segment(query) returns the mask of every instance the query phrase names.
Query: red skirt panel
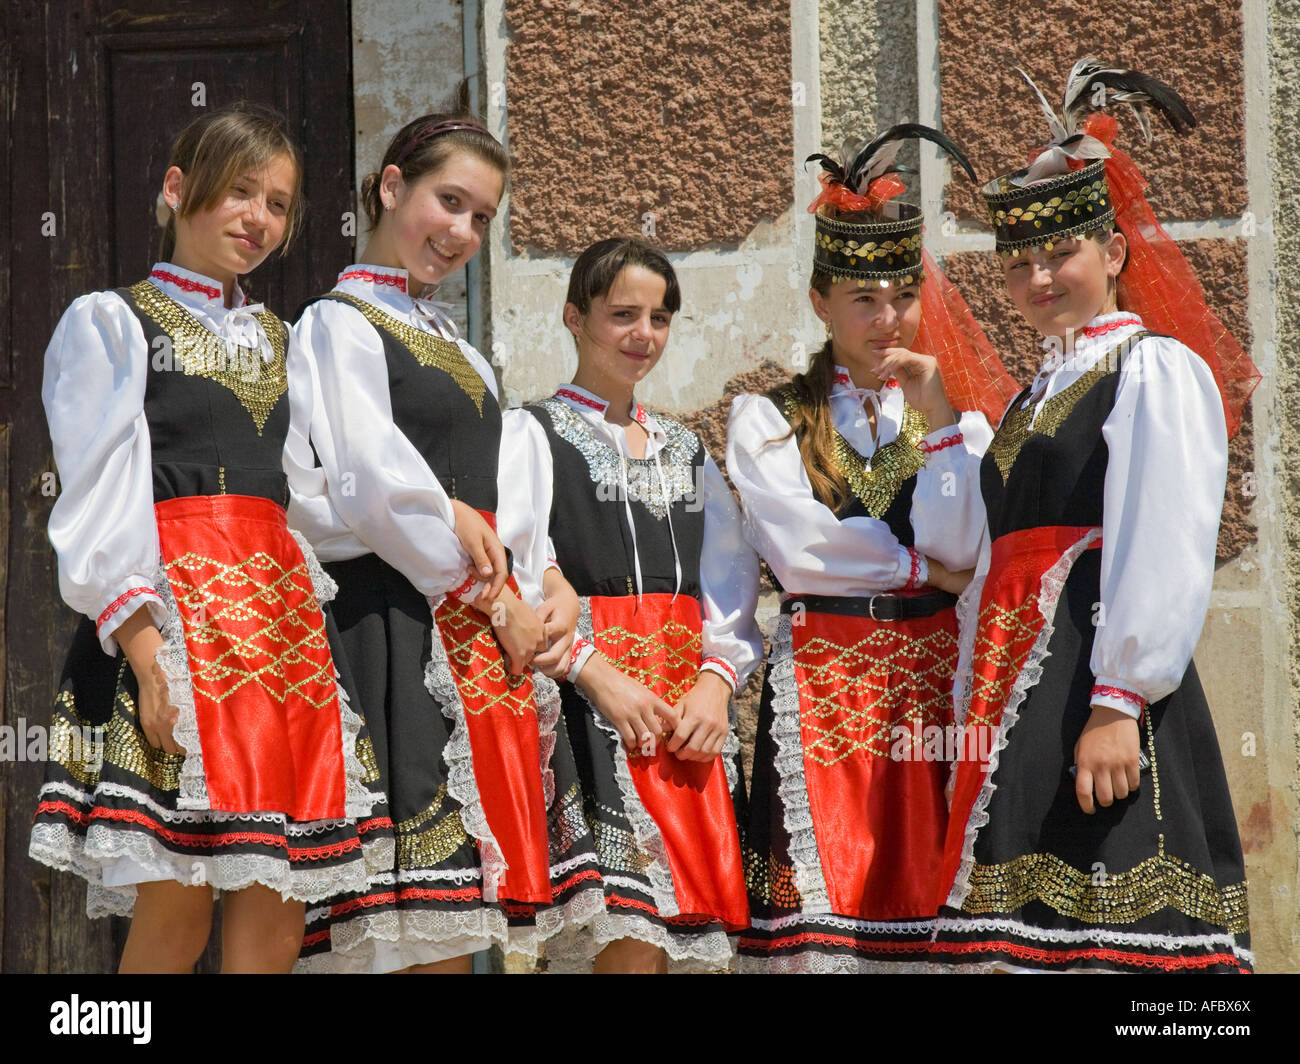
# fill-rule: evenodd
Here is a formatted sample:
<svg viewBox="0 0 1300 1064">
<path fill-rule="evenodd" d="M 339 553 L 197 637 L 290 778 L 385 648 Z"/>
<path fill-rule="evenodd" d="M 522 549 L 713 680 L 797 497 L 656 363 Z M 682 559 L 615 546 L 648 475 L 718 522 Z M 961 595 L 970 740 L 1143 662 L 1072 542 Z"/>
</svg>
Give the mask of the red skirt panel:
<svg viewBox="0 0 1300 1064">
<path fill-rule="evenodd" d="M 322 614 L 302 552 L 288 530 L 283 509 L 268 499 L 237 495 L 181 497 L 155 505 L 163 568 L 181 614 L 210 809 L 225 812 L 279 811 L 298 821 L 345 817 L 345 780 L 337 686 Z"/>
<path fill-rule="evenodd" d="M 539 726 L 533 682 L 529 675 L 513 681 L 506 674 L 503 655 L 485 615 L 448 596 L 433 615 L 465 713 L 475 781 L 490 830 L 508 866 L 497 887 L 500 900 L 547 904 L 552 900 L 545 798 L 540 768 Z M 511 590 L 518 590 L 511 577 Z"/>
<path fill-rule="evenodd" d="M 628 755 L 628 766 L 640 800 L 661 831 L 672 875 L 675 895 L 681 916 L 711 916 L 733 931 L 748 925 L 749 914 L 735 813 L 721 756 L 708 763 L 683 761 L 660 746 L 651 756 Z M 674 704 L 696 683 L 701 663 L 701 616 L 699 600 L 687 595 L 649 594 L 642 596 L 591 597 L 590 604 L 595 646 L 608 660 L 670 704 Z"/>
<path fill-rule="evenodd" d="M 940 881 L 939 904 L 945 902 L 960 867 L 968 822 L 989 768 L 987 760 L 1011 693 L 1046 622 L 1038 606 L 1043 576 L 1072 548 L 1095 529 L 1088 527 L 1048 526 L 1005 534 L 993 542 L 989 570 L 982 589 L 973 654 L 971 699 L 964 724 L 966 733 L 979 738 L 967 746 L 975 754 L 960 761 L 956 775 Z M 1086 549 L 1101 548 L 1099 536 Z"/>
<path fill-rule="evenodd" d="M 891 920 L 933 916 L 937 908 L 933 898 L 947 817 L 944 787 L 948 767 L 941 755 L 929 758 L 925 741 L 952 723 L 951 689 L 957 651 L 955 612 L 949 607 L 929 617 L 888 623 L 852 615 L 806 612 L 792 617 L 793 664 L 798 688 L 804 771 L 812 820 L 831 912 L 869 920 Z"/>
</svg>

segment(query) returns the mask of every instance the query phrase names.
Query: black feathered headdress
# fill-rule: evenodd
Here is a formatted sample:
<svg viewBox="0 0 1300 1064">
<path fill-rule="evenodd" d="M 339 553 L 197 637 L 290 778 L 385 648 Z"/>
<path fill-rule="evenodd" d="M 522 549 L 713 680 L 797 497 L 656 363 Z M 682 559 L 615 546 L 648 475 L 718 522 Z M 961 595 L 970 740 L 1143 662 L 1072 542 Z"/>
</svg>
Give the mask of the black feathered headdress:
<svg viewBox="0 0 1300 1064">
<path fill-rule="evenodd" d="M 897 179 L 881 181 L 890 174 L 909 172 L 894 162 L 904 141 L 923 138 L 939 145 L 975 180 L 975 174 L 963 151 L 943 133 L 925 125 L 906 123 L 895 126 L 868 142 L 856 137 L 845 142 L 838 161 L 818 152 L 805 161 L 821 163 L 823 191 L 808 209 L 817 213 L 814 269 L 835 279 L 854 278 L 864 284 L 869 280 L 902 285 L 920 282 L 924 275 L 921 257 L 923 214 L 919 207 L 891 199 L 905 188 Z"/>
<path fill-rule="evenodd" d="M 1181 96 L 1163 81 L 1134 70 L 1106 67 L 1089 56 L 1076 62 L 1067 79 L 1062 110 L 1058 114 L 1023 69 L 1016 68 L 1036 94 L 1052 134 L 1052 141 L 1027 167 L 991 180 L 982 191 L 992 217 L 998 253 L 1010 254 L 1023 249 L 1043 246 L 1112 225 L 1116 219 L 1104 163 L 1112 154 L 1106 143 L 1087 131 L 1089 115 L 1113 102 L 1129 105 L 1147 142 L 1153 137 L 1148 109 L 1156 109 L 1177 134 L 1187 134 L 1197 122 Z"/>
</svg>

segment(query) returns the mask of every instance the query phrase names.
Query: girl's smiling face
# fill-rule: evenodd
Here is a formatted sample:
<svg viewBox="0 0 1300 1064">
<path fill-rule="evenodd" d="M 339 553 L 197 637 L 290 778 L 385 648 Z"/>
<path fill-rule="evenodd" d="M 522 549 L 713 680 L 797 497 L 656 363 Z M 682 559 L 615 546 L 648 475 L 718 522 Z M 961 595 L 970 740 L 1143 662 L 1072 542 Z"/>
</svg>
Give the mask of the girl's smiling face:
<svg viewBox="0 0 1300 1064">
<path fill-rule="evenodd" d="M 380 194 L 386 209 L 379 226 L 392 262 L 377 263 L 404 268 L 412 280 L 412 294 L 417 294 L 420 287 L 436 285 L 448 275 L 466 264 L 478 251 L 504 191 L 504 175 L 493 165 L 469 151 L 457 151 L 442 166 L 407 185 L 396 166 L 388 166 L 381 177 Z"/>
<path fill-rule="evenodd" d="M 579 377 L 590 390 L 602 395 L 606 393 L 617 394 L 632 388 L 653 369 L 666 347 L 672 315 L 664 306 L 667 284 L 662 276 L 641 266 L 625 266 L 617 275 L 606 293 L 593 297 L 589 311 L 583 315 L 574 303 L 566 303 L 563 316 L 565 324 L 576 340 L 579 358 Z"/>
<path fill-rule="evenodd" d="M 176 218 L 176 246 L 173 258 L 177 264 L 228 285 L 237 276 L 251 273 L 282 243 L 287 228 L 298 176 L 294 162 L 288 155 L 273 156 L 263 171 L 236 174 L 219 203 L 212 208 Z M 164 178 L 164 195 L 169 203 L 180 202 L 184 176 L 179 168 L 171 167 Z"/>
<path fill-rule="evenodd" d="M 1028 322 L 1045 337 L 1059 337 L 1066 342 L 1072 333 L 1081 329 L 1097 316 L 1115 309 L 1114 283 L 1124 263 L 1126 243 L 1122 234 L 1114 233 L 1104 243 L 1083 236 L 1057 242 L 1051 249 L 1026 249 L 1004 259 L 1002 267 L 1011 300 Z"/>
</svg>

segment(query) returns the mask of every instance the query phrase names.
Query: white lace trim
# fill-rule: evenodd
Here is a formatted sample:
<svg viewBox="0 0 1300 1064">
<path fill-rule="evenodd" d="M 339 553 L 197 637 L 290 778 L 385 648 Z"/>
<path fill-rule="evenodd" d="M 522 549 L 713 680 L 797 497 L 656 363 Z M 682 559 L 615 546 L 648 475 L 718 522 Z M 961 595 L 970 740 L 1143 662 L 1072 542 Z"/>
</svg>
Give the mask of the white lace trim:
<svg viewBox="0 0 1300 1064">
<path fill-rule="evenodd" d="M 376 961 L 376 942 L 402 943 L 409 953 L 419 955 L 419 943 L 434 945 L 460 940 L 487 941 L 506 947 L 510 939 L 505 915 L 499 909 L 481 907 L 471 910 L 389 910 L 362 913 L 330 924 L 330 951 L 298 959 L 294 972 L 364 973 L 396 970 Z M 426 962 L 407 958 L 403 965 Z M 444 954 L 430 959 L 446 959 Z M 308 922 L 308 931 L 316 930 Z"/>
<path fill-rule="evenodd" d="M 382 834 L 367 840 L 362 841 L 362 853 L 368 882 L 370 877 L 386 869 L 392 868 L 396 860 L 396 839 L 390 834 Z"/>
<path fill-rule="evenodd" d="M 561 697 L 559 688 L 556 682 L 539 671 L 533 670 L 532 676 L 539 728 L 539 755 L 545 806 L 549 812 L 555 800 L 555 787 L 552 760 L 557 741 L 556 730 L 561 711 Z"/>
<path fill-rule="evenodd" d="M 671 869 L 663 837 L 656 823 L 644 807 L 631 776 L 623 741 L 617 730 L 605 717 L 580 688 L 573 686 L 589 709 L 599 728 L 614 740 L 614 772 L 625 814 L 631 827 L 638 846 L 649 857 L 649 864 L 645 871 L 657 911 L 665 917 L 678 915 L 679 911 Z M 577 631 L 580 636 L 595 644 L 589 597 L 581 596 Z"/>
<path fill-rule="evenodd" d="M 1102 533 L 1101 528 L 1093 528 L 1086 533 L 1046 570 L 1041 578 L 1038 607 L 1044 623 L 1011 690 L 990 750 L 984 779 L 966 823 L 961 864 L 948 897 L 947 905 L 959 910 L 970 889 L 970 877 L 974 863 L 973 848 L 980 828 L 988 823 L 987 807 L 996 788 L 994 779 L 1000 759 L 1000 752 L 1006 747 L 1009 733 L 1019 718 L 1019 708 L 1029 692 L 1041 679 L 1044 661 L 1049 655 L 1048 646 L 1055 629 L 1053 622 L 1059 598 L 1072 566 L 1078 558 Z"/>
<path fill-rule="evenodd" d="M 136 897 L 136 885 L 104 886 L 103 869 L 108 862 L 126 859 L 148 874 L 146 881 L 175 881 L 185 885 L 208 886 L 222 892 L 235 892 L 257 883 L 304 902 L 318 902 L 342 893 L 361 891 L 365 884 L 365 861 L 361 854 L 346 862 L 323 867 L 293 868 L 285 858 L 253 854 L 183 855 L 166 849 L 159 841 L 143 833 L 119 831 L 98 823 L 90 827 L 83 842 L 60 823 L 34 824 L 28 851 L 31 857 L 57 869 L 75 872 L 87 880 L 87 913 L 91 918 L 109 915 L 130 916 Z"/>
<path fill-rule="evenodd" d="M 936 921 L 934 917 L 903 921 L 886 921 L 857 918 L 839 914 L 809 914 L 798 912 L 769 920 L 753 918 L 750 925 L 757 930 L 779 931 L 792 926 L 807 926 L 826 927 L 857 933 L 897 935 L 913 935 L 929 937 L 934 930 Z"/>
<path fill-rule="evenodd" d="M 597 865 L 596 855 L 591 851 L 587 851 L 550 866 L 550 878 L 554 880 L 562 877 L 573 869 L 585 865 Z"/>
<path fill-rule="evenodd" d="M 979 607 L 987 574 L 983 574 L 971 580 L 959 597 L 955 609 L 959 632 L 957 664 L 954 675 L 953 703 L 955 723 L 960 727 L 965 722 L 973 692 L 973 674 L 974 644 L 978 628 Z M 954 767 L 961 761 L 954 761 Z"/>
<path fill-rule="evenodd" d="M 757 956 L 741 952 L 737 968 L 741 974 L 863 974 L 880 973 L 903 974 L 944 974 L 953 972 L 950 966 L 927 960 L 902 959 L 895 961 L 859 957 L 851 954 L 811 951 L 798 953 L 767 956 Z"/>
<path fill-rule="evenodd" d="M 777 618 L 768 670 L 768 682 L 772 692 L 772 735 L 776 748 L 774 761 L 779 780 L 778 793 L 782 806 L 784 826 L 790 839 L 789 852 L 804 912 L 812 914 L 830 913 L 830 904 L 815 833 L 806 784 L 800 720 L 800 702 L 793 658 L 792 626 L 790 616 L 782 612 Z"/>
<path fill-rule="evenodd" d="M 1118 931 L 1100 927 L 1073 929 L 1039 928 L 1011 918 L 940 917 L 937 921 L 938 930 L 962 933 L 979 933 L 1000 932 L 1035 941 L 1069 944 L 1087 943 L 1103 947 L 1112 945 L 1145 948 L 1156 948 L 1171 951 L 1214 951 L 1227 949 L 1253 966 L 1255 957 L 1252 951 L 1241 948 L 1231 934 L 1219 934 L 1184 936 Z"/>
<path fill-rule="evenodd" d="M 367 788 L 363 782 L 365 771 L 356 753 L 356 746 L 362 724 L 360 716 L 351 708 L 349 698 L 335 667 L 334 674 L 340 716 L 342 756 L 345 779 L 345 817 L 360 819 L 369 816 L 376 804 L 382 801 L 383 797 Z M 337 595 L 338 586 L 323 569 L 308 541 L 297 531 L 290 529 L 291 534 L 300 549 L 312 583 L 314 593 L 319 605 L 323 607 Z"/>
<path fill-rule="evenodd" d="M 536 913 L 537 937 L 539 941 L 545 941 L 561 934 L 585 927 L 605 913 L 606 909 L 603 890 L 597 881 L 582 888 L 566 902 L 543 909 Z"/>
<path fill-rule="evenodd" d="M 738 760 L 740 749 L 740 743 L 733 720 L 729 726 L 729 730 L 720 755 L 722 759 L 727 783 L 728 792 L 733 799 L 740 787 Z"/>
<path fill-rule="evenodd" d="M 164 569 L 160 567 L 155 577 L 155 589 L 162 602 L 165 618 L 161 630 L 163 641 L 155 655 L 166 681 L 169 699 L 178 712 L 178 718 L 172 729 L 174 741 L 186 751 L 179 775 L 177 807 L 181 809 L 209 810 L 210 802 L 206 787 L 206 780 L 182 618 Z"/>
<path fill-rule="evenodd" d="M 558 973 L 588 971 L 595 955 L 611 942 L 623 939 L 636 939 L 662 949 L 668 956 L 670 973 L 726 971 L 730 968 L 735 952 L 734 943 L 724 931 L 713 931 L 691 935 L 676 934 L 662 924 L 636 914 L 605 913 L 577 931 L 558 936 L 547 945 L 548 970 Z"/>
<path fill-rule="evenodd" d="M 299 547 L 305 561 L 316 598 L 321 607 L 333 601 L 338 591 L 338 585 L 323 568 L 308 540 L 296 530 L 289 529 L 290 533 Z"/>
<path fill-rule="evenodd" d="M 954 677 L 953 698 L 954 722 L 959 729 L 964 726 L 973 692 L 973 672 L 974 644 L 977 632 L 979 607 L 987 574 L 981 574 L 970 581 L 959 597 L 955 607 L 955 611 L 958 627 L 958 654 Z M 945 791 L 950 806 L 961 758 L 952 760 L 949 766 L 947 785 Z"/>
<path fill-rule="evenodd" d="M 330 924 L 331 951 L 300 959 L 294 970 L 302 972 L 371 972 L 393 969 L 389 964 L 379 961 L 375 942 L 402 943 L 403 966 L 445 958 L 442 951 L 431 947 L 429 957 L 421 961 L 419 943 L 436 944 L 460 941 L 490 941 L 509 951 L 537 958 L 543 940 L 566 932 L 575 933 L 605 911 L 603 895 L 597 886 L 580 892 L 563 904 L 538 910 L 535 924 L 510 927 L 502 911 L 488 907 L 469 911 L 397 910 L 364 913 Z M 308 931 L 314 930 L 313 923 L 328 919 L 328 906 L 309 911 L 307 918 Z"/>
<path fill-rule="evenodd" d="M 465 709 L 454 679 L 436 620 L 431 606 L 431 655 L 425 671 L 425 686 L 453 725 L 451 736 L 442 754 L 448 767 L 447 792 L 459 804 L 462 826 L 477 843 L 483 876 L 482 893 L 485 902 L 495 903 L 501 879 L 507 868 L 506 859 L 488 823 L 475 776 Z"/>
<path fill-rule="evenodd" d="M 28 853 L 30 858 L 57 870 L 72 872 L 86 880 L 90 884 L 99 884 L 102 879 L 102 870 L 99 864 L 86 858 L 81 838 L 75 835 L 62 823 L 44 822 L 33 824 L 30 835 Z"/>
<path fill-rule="evenodd" d="M 471 868 L 439 870 L 428 868 L 417 868 L 411 869 L 399 868 L 395 876 L 390 870 L 377 877 L 377 881 L 389 884 L 409 884 L 431 882 L 448 882 L 458 884 L 481 882 L 482 872 L 477 868 Z"/>
</svg>

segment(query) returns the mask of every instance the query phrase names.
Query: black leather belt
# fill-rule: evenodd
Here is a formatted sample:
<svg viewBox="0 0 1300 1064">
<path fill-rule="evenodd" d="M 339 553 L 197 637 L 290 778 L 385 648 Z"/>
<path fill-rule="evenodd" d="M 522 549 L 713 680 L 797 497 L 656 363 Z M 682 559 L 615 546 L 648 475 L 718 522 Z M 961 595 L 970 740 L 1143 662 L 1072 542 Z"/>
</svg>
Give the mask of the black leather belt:
<svg viewBox="0 0 1300 1064">
<path fill-rule="evenodd" d="M 868 597 L 852 597 L 809 595 L 797 595 L 784 600 L 781 605 L 781 612 L 790 614 L 798 602 L 806 612 L 861 616 L 883 622 L 906 620 L 932 616 L 942 610 L 955 605 L 958 596 L 950 592 L 936 591 L 916 596 L 902 596 L 884 594 Z"/>
</svg>

